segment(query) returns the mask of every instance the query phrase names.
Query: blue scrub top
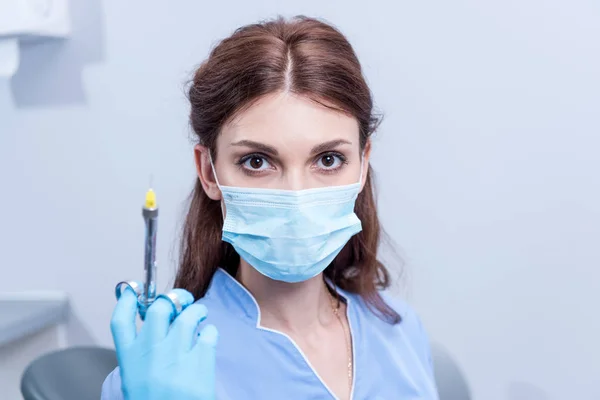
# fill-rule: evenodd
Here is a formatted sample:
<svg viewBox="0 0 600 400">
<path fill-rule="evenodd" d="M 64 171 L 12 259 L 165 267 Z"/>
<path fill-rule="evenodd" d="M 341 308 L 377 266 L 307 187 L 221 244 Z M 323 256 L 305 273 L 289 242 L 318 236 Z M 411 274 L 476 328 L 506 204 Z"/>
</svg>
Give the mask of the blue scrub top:
<svg viewBox="0 0 600 400">
<path fill-rule="evenodd" d="M 216 366 L 217 388 L 217 400 L 275 399 L 280 400 L 336 399 L 310 364 L 300 349 L 286 334 L 260 327 L 260 310 L 253 296 L 222 268 L 215 273 L 206 295 L 199 302 L 205 304 L 209 311 L 208 322 L 216 325 L 219 331 Z M 354 366 L 352 400 L 437 400 L 438 396 L 433 374 L 433 368 L 427 336 L 415 312 L 404 302 L 382 293 L 384 300 L 401 315 L 402 321 L 394 326 L 379 319 L 359 296 L 338 289 L 338 293 L 346 299 L 348 318 L 352 336 Z M 123 400 L 120 377 L 118 367 L 106 379 L 103 385 L 101 400 Z"/>
</svg>

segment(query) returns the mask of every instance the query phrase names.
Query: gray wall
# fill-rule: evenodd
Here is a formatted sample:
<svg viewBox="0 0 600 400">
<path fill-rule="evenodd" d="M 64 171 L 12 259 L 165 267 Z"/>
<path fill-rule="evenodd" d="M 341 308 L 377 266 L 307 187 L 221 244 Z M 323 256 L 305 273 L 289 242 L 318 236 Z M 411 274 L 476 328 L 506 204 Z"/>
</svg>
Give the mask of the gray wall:
<svg viewBox="0 0 600 400">
<path fill-rule="evenodd" d="M 195 66 L 206 56 L 211 45 L 240 25 L 279 13 L 319 15 L 329 19 L 345 31 L 359 53 L 378 105 L 387 116 L 376 141 L 374 164 L 379 176 L 381 216 L 406 262 L 407 278 L 402 289 L 420 313 L 432 337 L 454 355 L 469 378 L 476 400 L 600 399 L 600 325 L 596 306 L 600 303 L 600 157 L 600 5 L 591 0 L 389 2 L 378 0 L 363 2 L 308 0 L 284 7 L 279 0 L 223 2 L 174 1 L 168 2 L 72 0 L 75 30 L 72 40 L 25 48 L 22 69 L 10 83 L 0 82 L 0 238 L 2 273 L 0 290 L 58 289 L 68 291 L 72 298 L 74 319 L 80 322 L 74 338 L 111 346 L 109 319 L 114 304 L 113 287 L 118 280 L 141 277 L 143 224 L 139 212 L 151 172 L 162 209 L 159 236 L 160 277 L 162 286 L 169 284 L 174 268 L 175 235 L 183 204 L 194 178 L 183 85 Z"/>
</svg>

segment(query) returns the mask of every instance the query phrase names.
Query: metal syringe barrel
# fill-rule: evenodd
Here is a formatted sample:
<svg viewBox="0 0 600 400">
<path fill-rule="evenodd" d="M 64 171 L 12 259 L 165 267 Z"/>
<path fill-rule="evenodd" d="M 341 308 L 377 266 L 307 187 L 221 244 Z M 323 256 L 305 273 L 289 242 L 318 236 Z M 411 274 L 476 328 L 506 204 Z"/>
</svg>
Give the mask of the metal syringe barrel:
<svg viewBox="0 0 600 400">
<path fill-rule="evenodd" d="M 155 198 L 153 192 L 148 191 L 146 205 L 142 208 L 142 213 L 145 223 L 144 265 L 144 284 L 139 300 L 140 316 L 144 319 L 147 310 L 156 298 L 156 280 L 157 276 L 156 249 L 156 243 L 158 219 L 158 208 L 156 207 Z"/>
</svg>

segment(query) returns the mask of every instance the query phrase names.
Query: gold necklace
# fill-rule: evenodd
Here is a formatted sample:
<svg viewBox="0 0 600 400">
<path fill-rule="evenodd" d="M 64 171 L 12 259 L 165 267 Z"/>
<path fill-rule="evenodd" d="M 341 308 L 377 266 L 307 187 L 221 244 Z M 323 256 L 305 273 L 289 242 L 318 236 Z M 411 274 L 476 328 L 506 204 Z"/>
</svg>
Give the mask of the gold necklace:
<svg viewBox="0 0 600 400">
<path fill-rule="evenodd" d="M 342 317 L 339 312 L 340 307 L 339 304 L 336 307 L 336 301 L 330 293 L 332 310 L 334 314 L 337 318 L 344 332 L 344 337 L 346 344 L 346 349 L 348 358 L 347 362 L 348 374 L 348 381 L 349 395 L 351 396 L 352 391 L 353 375 L 353 356 L 351 342 L 351 337 L 346 327 L 346 324 L 343 322 Z"/>
</svg>

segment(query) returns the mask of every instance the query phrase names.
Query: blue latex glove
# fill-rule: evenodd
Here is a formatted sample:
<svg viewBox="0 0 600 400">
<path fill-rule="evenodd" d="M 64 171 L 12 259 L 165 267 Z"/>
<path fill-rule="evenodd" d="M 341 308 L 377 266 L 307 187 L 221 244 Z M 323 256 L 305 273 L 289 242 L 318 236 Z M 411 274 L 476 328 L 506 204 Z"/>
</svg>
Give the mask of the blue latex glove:
<svg viewBox="0 0 600 400">
<path fill-rule="evenodd" d="M 207 310 L 204 305 L 192 304 L 194 300 L 190 293 L 181 289 L 175 289 L 184 309 L 171 323 L 174 311 L 170 301 L 159 297 L 149 308 L 140 332 L 136 334 L 137 298 L 134 291 L 127 287 L 116 304 L 111 322 L 111 328 L 119 362 L 123 393 L 126 400 L 215 400 L 215 355 L 218 333 L 214 325 L 207 325 L 196 339 L 198 324 L 206 318 Z"/>
</svg>

